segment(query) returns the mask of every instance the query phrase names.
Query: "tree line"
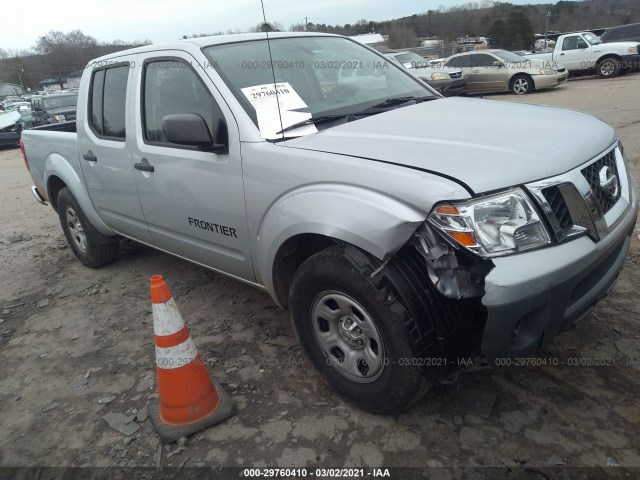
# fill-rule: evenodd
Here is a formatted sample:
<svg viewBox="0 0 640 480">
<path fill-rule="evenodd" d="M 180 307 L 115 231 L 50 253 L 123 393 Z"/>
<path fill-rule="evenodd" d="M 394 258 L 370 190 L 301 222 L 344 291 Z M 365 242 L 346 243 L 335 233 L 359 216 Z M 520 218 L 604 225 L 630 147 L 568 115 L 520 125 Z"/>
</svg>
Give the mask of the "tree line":
<svg viewBox="0 0 640 480">
<path fill-rule="evenodd" d="M 4 82 L 22 85 L 35 91 L 40 89 L 39 82 L 46 79 L 60 81 L 72 72 L 84 69 L 90 60 L 100 56 L 138 46 L 150 44 L 150 40 L 130 42 L 119 40 L 109 42 L 99 42 L 93 37 L 85 34 L 78 29 L 67 33 L 59 31 L 51 31 L 40 37 L 32 48 L 27 50 L 7 50 L 0 48 L 0 82 Z"/>
</svg>

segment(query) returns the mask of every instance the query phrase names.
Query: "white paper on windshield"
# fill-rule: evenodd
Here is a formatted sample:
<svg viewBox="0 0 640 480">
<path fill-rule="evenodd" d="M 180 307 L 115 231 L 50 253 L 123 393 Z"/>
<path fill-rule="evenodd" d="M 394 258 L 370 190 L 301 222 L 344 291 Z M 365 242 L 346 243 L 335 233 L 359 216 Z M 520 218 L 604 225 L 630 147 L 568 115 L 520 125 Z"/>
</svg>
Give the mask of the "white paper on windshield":
<svg viewBox="0 0 640 480">
<path fill-rule="evenodd" d="M 243 88 L 242 92 L 256 110 L 259 130 L 265 139 L 273 139 L 280 138 L 282 134 L 276 133 L 289 126 L 308 119 L 313 115 L 309 113 L 292 111 L 308 107 L 307 105 L 288 82 L 267 84 Z M 317 132 L 315 125 L 306 125 L 291 131 L 291 135 L 299 136 Z"/>
</svg>

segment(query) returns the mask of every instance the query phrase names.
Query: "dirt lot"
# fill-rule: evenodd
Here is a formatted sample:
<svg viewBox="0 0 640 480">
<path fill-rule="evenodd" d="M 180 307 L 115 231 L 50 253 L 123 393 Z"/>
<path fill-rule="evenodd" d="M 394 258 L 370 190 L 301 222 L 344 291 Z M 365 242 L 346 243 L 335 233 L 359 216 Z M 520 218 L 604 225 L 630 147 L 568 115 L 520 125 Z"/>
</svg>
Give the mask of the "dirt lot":
<svg viewBox="0 0 640 480">
<path fill-rule="evenodd" d="M 559 337 L 540 357 L 560 359 L 601 359 L 616 366 L 535 366 L 482 369 L 460 374 L 456 382 L 439 386 L 409 411 L 397 417 L 374 416 L 355 409 L 335 396 L 317 375 L 295 341 L 287 313 L 277 308 L 266 294 L 173 257 L 127 242 L 117 263 L 95 271 L 81 266 L 69 251 L 53 210 L 37 205 L 28 188 L 31 184 L 18 148 L 0 149 L 0 315 L 0 466 L 254 466 L 309 467 L 478 466 L 525 467 L 534 473 L 547 466 L 640 466 L 638 398 L 640 394 L 640 241 L 634 235 L 631 252 L 616 288 L 579 327 Z M 145 404 L 155 393 L 154 353 L 148 279 L 153 274 L 164 274 L 212 375 L 222 382 L 238 404 L 238 412 L 232 419 L 189 438 L 187 444 L 161 446 L 149 420 L 143 420 Z M 616 127 L 636 178 L 640 180 L 640 73 L 611 80 L 588 79 L 572 81 L 558 89 L 522 97 L 495 94 L 492 99 L 564 106 L 590 112 Z M 109 427 L 101 417 L 110 412 L 141 416 L 130 423 L 140 428 L 128 438 Z M 452 471 L 438 470 L 446 478 Z"/>
</svg>

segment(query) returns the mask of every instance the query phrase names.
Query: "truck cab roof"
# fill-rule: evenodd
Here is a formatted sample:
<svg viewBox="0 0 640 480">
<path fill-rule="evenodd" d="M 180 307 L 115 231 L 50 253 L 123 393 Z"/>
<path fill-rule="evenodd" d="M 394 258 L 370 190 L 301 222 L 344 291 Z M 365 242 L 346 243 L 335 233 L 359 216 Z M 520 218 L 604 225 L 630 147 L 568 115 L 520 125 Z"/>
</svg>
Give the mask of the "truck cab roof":
<svg viewBox="0 0 640 480">
<path fill-rule="evenodd" d="M 126 55 L 166 50 L 191 50 L 192 48 L 199 49 L 205 47 L 224 44 L 245 42 L 259 40 L 302 37 L 317 37 L 321 36 L 332 37 L 339 37 L 340 35 L 310 32 L 269 32 L 268 35 L 263 32 L 258 33 L 246 33 L 240 34 L 218 35 L 178 40 L 174 42 L 148 45 L 109 54 L 92 60 L 89 65 L 106 61 Z"/>
</svg>

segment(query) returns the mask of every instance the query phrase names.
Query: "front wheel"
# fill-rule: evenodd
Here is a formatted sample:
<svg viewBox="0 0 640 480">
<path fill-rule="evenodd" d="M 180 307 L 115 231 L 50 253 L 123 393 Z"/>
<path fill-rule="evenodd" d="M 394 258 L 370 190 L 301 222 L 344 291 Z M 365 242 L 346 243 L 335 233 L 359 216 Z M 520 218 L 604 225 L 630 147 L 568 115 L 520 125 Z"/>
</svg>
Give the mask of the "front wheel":
<svg viewBox="0 0 640 480">
<path fill-rule="evenodd" d="M 511 83 L 511 88 L 512 92 L 518 95 L 522 95 L 530 93 L 533 91 L 533 82 L 531 78 L 526 75 L 522 74 L 515 76 Z"/>
<path fill-rule="evenodd" d="M 598 77 L 603 78 L 611 78 L 616 77 L 619 73 L 621 69 L 622 65 L 620 61 L 614 58 L 605 58 L 597 64 L 596 71 Z"/>
<path fill-rule="evenodd" d="M 75 256 L 85 265 L 92 267 L 99 267 L 112 262 L 117 258 L 119 250 L 119 244 L 116 238 L 106 243 L 101 239 L 101 235 L 90 222 L 67 186 L 59 192 L 57 199 L 57 209 L 62 228 L 68 243 Z"/>
<path fill-rule="evenodd" d="M 375 286 L 369 274 L 357 267 L 341 247 L 332 247 L 310 257 L 297 270 L 290 289 L 290 302 L 292 322 L 304 350 L 315 366 L 335 391 L 362 409 L 379 414 L 391 414 L 404 410 L 420 398 L 429 384 L 421 371 L 419 359 L 415 356 L 405 328 L 408 313 L 391 288 Z"/>
</svg>

